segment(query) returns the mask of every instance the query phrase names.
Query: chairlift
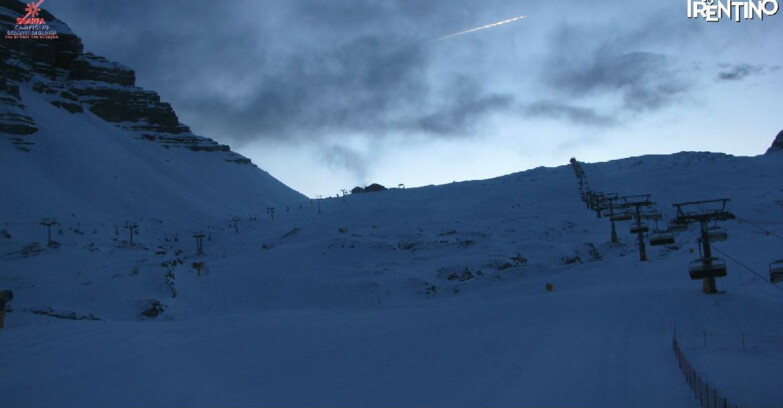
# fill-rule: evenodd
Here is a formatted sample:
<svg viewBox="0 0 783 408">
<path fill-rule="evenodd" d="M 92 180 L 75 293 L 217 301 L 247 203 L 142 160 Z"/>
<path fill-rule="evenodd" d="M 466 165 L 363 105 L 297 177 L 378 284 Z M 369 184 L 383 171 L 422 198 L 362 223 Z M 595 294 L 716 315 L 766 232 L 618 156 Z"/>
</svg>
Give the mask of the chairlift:
<svg viewBox="0 0 783 408">
<path fill-rule="evenodd" d="M 774 283 L 783 282 L 783 259 L 779 259 L 771 263 L 769 267 L 770 278 L 770 282 Z"/>
<path fill-rule="evenodd" d="M 675 236 L 673 233 L 664 231 L 657 231 L 650 236 L 650 246 L 658 246 L 671 245 L 675 243 Z"/>
<path fill-rule="evenodd" d="M 688 230 L 688 223 L 675 220 L 668 222 L 667 230 L 670 232 L 683 232 Z"/>
<path fill-rule="evenodd" d="M 645 233 L 649 231 L 649 227 L 647 225 L 643 224 L 641 225 L 632 225 L 630 231 L 632 234 Z"/>
<path fill-rule="evenodd" d="M 615 215 L 611 217 L 612 222 L 613 221 L 628 221 L 632 219 L 633 218 L 631 214 L 629 213 L 616 213 Z"/>
<path fill-rule="evenodd" d="M 643 212 L 640 214 L 641 218 L 649 220 L 657 221 L 662 219 L 662 215 L 661 211 L 657 210 L 650 210 L 652 211 L 647 211 Z"/>
<path fill-rule="evenodd" d="M 726 265 L 724 259 L 713 257 L 708 258 L 703 258 L 692 261 L 689 265 L 689 271 L 691 279 L 695 280 L 716 277 L 725 277 L 727 273 Z"/>
<path fill-rule="evenodd" d="M 728 234 L 726 229 L 722 227 L 717 226 L 709 227 L 707 231 L 710 242 L 725 242 L 728 238 Z"/>
</svg>

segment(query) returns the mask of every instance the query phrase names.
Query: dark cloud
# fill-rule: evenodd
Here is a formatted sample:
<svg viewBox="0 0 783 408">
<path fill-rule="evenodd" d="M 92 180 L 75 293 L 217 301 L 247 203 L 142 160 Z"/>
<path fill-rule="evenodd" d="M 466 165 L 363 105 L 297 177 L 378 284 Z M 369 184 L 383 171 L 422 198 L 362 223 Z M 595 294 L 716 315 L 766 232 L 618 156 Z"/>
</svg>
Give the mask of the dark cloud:
<svg viewBox="0 0 783 408">
<path fill-rule="evenodd" d="M 465 136 L 475 130 L 473 126 L 484 116 L 494 112 L 505 111 L 513 104 L 514 99 L 511 95 L 494 94 L 483 96 L 468 96 L 462 99 L 458 99 L 438 110 L 416 121 L 417 127 L 429 133 L 440 135 Z"/>
<path fill-rule="evenodd" d="M 321 132 L 367 132 L 377 136 L 396 131 L 422 132 L 445 137 L 462 135 L 485 116 L 511 106 L 512 97 L 487 92 L 478 81 L 468 78 L 454 78 L 449 86 L 437 89 L 425 79 L 429 59 L 419 47 L 410 47 L 410 40 L 370 36 L 356 39 L 334 49 L 302 55 L 290 56 L 284 65 L 277 64 L 280 68 L 260 69 L 259 82 L 253 89 L 251 98 L 239 105 L 232 105 L 230 96 L 218 94 L 194 94 L 180 104 L 185 109 L 202 112 L 202 119 L 218 127 L 234 129 L 235 135 L 251 138 L 261 134 L 268 138 L 319 138 Z"/>
<path fill-rule="evenodd" d="M 617 55 L 600 49 L 578 64 L 558 65 L 550 70 L 548 76 L 548 84 L 552 87 L 574 97 L 579 97 L 607 93 L 621 95 L 623 109 L 634 112 L 656 110 L 670 104 L 689 89 L 687 83 L 682 77 L 682 72 L 677 69 L 672 59 L 664 55 L 647 52 L 633 52 Z"/>
<path fill-rule="evenodd" d="M 718 73 L 718 81 L 736 81 L 741 80 L 749 76 L 758 75 L 763 75 L 765 72 L 765 66 L 761 65 L 754 65 L 743 63 L 739 64 L 720 64 L 719 67 L 723 70 Z"/>
<path fill-rule="evenodd" d="M 584 105 L 585 101 L 601 100 L 602 110 L 610 110 L 609 100 L 615 100 L 612 117 L 624 117 L 628 114 L 637 115 L 662 109 L 678 101 L 691 90 L 691 69 L 681 68 L 676 58 L 657 52 L 650 52 L 661 44 L 668 45 L 680 38 L 696 35 L 699 31 L 698 25 L 684 25 L 677 23 L 679 19 L 657 12 L 652 12 L 647 16 L 641 16 L 634 23 L 605 25 L 585 23 L 578 25 L 564 23 L 554 29 L 548 37 L 549 53 L 544 59 L 540 73 L 542 80 L 551 92 L 546 99 L 556 101 L 559 106 Z M 566 115 L 566 109 L 560 109 L 561 115 Z M 572 111 L 571 116 L 583 114 Z M 595 123 L 605 122 L 600 117 Z"/>
<path fill-rule="evenodd" d="M 355 39 L 332 49 L 316 50 L 306 53 L 287 55 L 284 60 L 260 64 L 253 88 L 241 104 L 232 104 L 233 96 L 219 90 L 211 93 L 193 94 L 183 102 L 182 108 L 206 113 L 204 119 L 218 126 L 232 128 L 240 135 L 251 137 L 262 135 L 269 137 L 289 137 L 297 132 L 344 130 L 365 130 L 383 126 L 391 122 L 409 105 L 417 103 L 429 90 L 421 74 L 427 61 L 418 48 L 407 46 L 407 41 L 368 36 Z"/>
<path fill-rule="evenodd" d="M 447 30 L 436 25 L 438 14 L 431 10 L 438 5 L 409 0 L 392 2 L 306 1 L 271 2 L 262 6 L 252 2 L 176 1 L 162 3 L 145 0 L 131 3 L 85 0 L 79 3 L 79 18 L 92 30 L 104 30 L 106 34 L 87 42 L 87 48 L 112 49 L 116 58 L 137 70 L 141 85 L 155 90 L 173 104 L 183 118 L 197 131 L 237 143 L 261 138 L 283 140 L 316 140 L 329 133 L 362 132 L 374 138 L 396 131 L 424 133 L 439 137 L 461 136 L 487 116 L 510 105 L 510 97 L 493 92 L 480 81 L 455 81 L 459 74 L 441 75 L 432 80 L 432 71 L 437 63 L 424 43 Z M 119 17 L 134 29 L 121 32 L 106 30 L 106 20 Z M 444 18 L 453 18 L 457 8 L 444 9 Z M 115 44 L 123 44 L 120 50 L 114 50 Z M 441 86 L 452 81 L 457 86 Z"/>
<path fill-rule="evenodd" d="M 481 117 L 495 112 L 506 111 L 513 105 L 514 99 L 513 95 L 496 93 L 487 94 L 482 88 L 478 80 L 465 77 L 457 77 L 447 86 L 442 98 L 430 113 L 416 117 L 412 123 L 405 125 L 409 128 L 419 128 L 433 134 L 457 136 L 462 136 L 472 133 L 474 124 L 478 122 Z"/>
<path fill-rule="evenodd" d="M 96 0 L 46 1 L 84 37 L 87 48 L 136 69 L 141 86 L 158 91 L 163 99 L 172 103 L 183 121 L 199 132 L 237 145 L 257 139 L 319 141 L 326 150 L 336 135 L 349 134 L 377 138 L 390 134 L 423 134 L 435 137 L 463 137 L 476 134 L 491 116 L 503 112 L 513 121 L 522 117 L 540 117 L 596 127 L 620 126 L 622 119 L 660 110 L 687 96 L 692 68 L 681 69 L 676 58 L 661 53 L 686 38 L 701 38 L 719 28 L 682 19 L 682 9 L 653 3 L 639 4 L 638 13 L 609 15 L 596 10 L 610 11 L 626 3 L 617 1 L 598 4 L 569 4 L 567 16 L 547 2 L 527 2 L 521 5 L 499 0 L 479 3 L 468 0 L 408 0 L 334 1 L 285 0 L 217 2 L 213 0 L 108 2 Z M 450 33 L 526 13 L 529 20 L 433 45 L 427 42 Z M 725 66 L 719 75 L 720 80 L 735 80 L 755 74 L 756 65 Z M 705 47 L 720 47 L 707 41 Z"/>
<path fill-rule="evenodd" d="M 531 104 L 525 107 L 524 112 L 531 117 L 540 117 L 561 120 L 566 120 L 575 124 L 599 127 L 606 127 L 618 125 L 618 121 L 613 117 L 597 113 L 594 109 L 580 107 L 554 101 L 540 101 Z"/>
</svg>

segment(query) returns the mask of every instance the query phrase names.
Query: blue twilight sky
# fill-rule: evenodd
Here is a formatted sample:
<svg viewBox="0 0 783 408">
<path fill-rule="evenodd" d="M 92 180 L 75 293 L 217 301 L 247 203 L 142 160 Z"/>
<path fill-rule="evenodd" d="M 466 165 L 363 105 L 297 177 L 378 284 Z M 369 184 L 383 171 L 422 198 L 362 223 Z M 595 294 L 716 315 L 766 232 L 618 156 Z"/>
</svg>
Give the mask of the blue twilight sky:
<svg viewBox="0 0 783 408">
<path fill-rule="evenodd" d="M 670 153 L 684 150 L 719 151 L 737 155 L 763 154 L 783 125 L 783 10 L 762 20 L 711 23 L 687 17 L 686 0 L 631 2 L 623 0 L 568 1 L 450 0 L 235 0 L 230 2 L 207 0 L 130 1 L 46 0 L 42 6 L 66 22 L 84 40 L 85 49 L 136 69 L 139 86 L 159 92 L 195 132 L 228 144 L 288 185 L 308 195 L 334 195 L 342 189 L 376 182 L 392 187 L 404 182 L 407 187 L 497 176 L 542 165 L 563 165 L 574 155 L 582 161 L 597 161 L 651 153 Z M 441 41 L 436 38 L 525 14 L 527 19 Z"/>
</svg>

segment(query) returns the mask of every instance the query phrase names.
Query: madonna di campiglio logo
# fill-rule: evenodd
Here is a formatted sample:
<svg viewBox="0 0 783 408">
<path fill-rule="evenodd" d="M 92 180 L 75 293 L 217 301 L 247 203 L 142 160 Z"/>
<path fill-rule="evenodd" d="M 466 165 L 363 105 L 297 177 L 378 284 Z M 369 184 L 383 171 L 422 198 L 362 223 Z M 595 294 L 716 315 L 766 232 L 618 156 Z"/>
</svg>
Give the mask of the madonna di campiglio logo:
<svg viewBox="0 0 783 408">
<path fill-rule="evenodd" d="M 45 1 L 43 0 L 36 2 L 31 2 L 26 4 L 25 10 L 26 14 L 22 17 L 16 19 L 16 24 L 13 30 L 6 30 L 5 39 L 33 39 L 37 40 L 44 39 L 58 39 L 57 32 L 49 27 L 44 19 L 38 16 L 41 11 L 40 5 Z"/>
</svg>

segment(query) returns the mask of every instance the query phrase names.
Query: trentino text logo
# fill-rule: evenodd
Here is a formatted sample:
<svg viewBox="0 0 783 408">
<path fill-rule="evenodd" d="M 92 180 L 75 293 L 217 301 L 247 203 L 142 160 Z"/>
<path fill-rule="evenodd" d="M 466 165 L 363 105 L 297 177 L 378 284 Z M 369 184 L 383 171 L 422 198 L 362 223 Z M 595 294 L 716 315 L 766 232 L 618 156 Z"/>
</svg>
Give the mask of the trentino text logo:
<svg viewBox="0 0 783 408">
<path fill-rule="evenodd" d="M 733 0 L 687 0 L 687 15 L 689 19 L 697 18 L 703 18 L 709 22 L 718 22 L 725 18 L 730 19 L 738 23 L 744 20 L 751 20 L 756 19 L 763 20 L 767 16 L 774 16 L 779 10 L 779 4 L 777 0 L 745 0 L 741 1 Z"/>
</svg>

